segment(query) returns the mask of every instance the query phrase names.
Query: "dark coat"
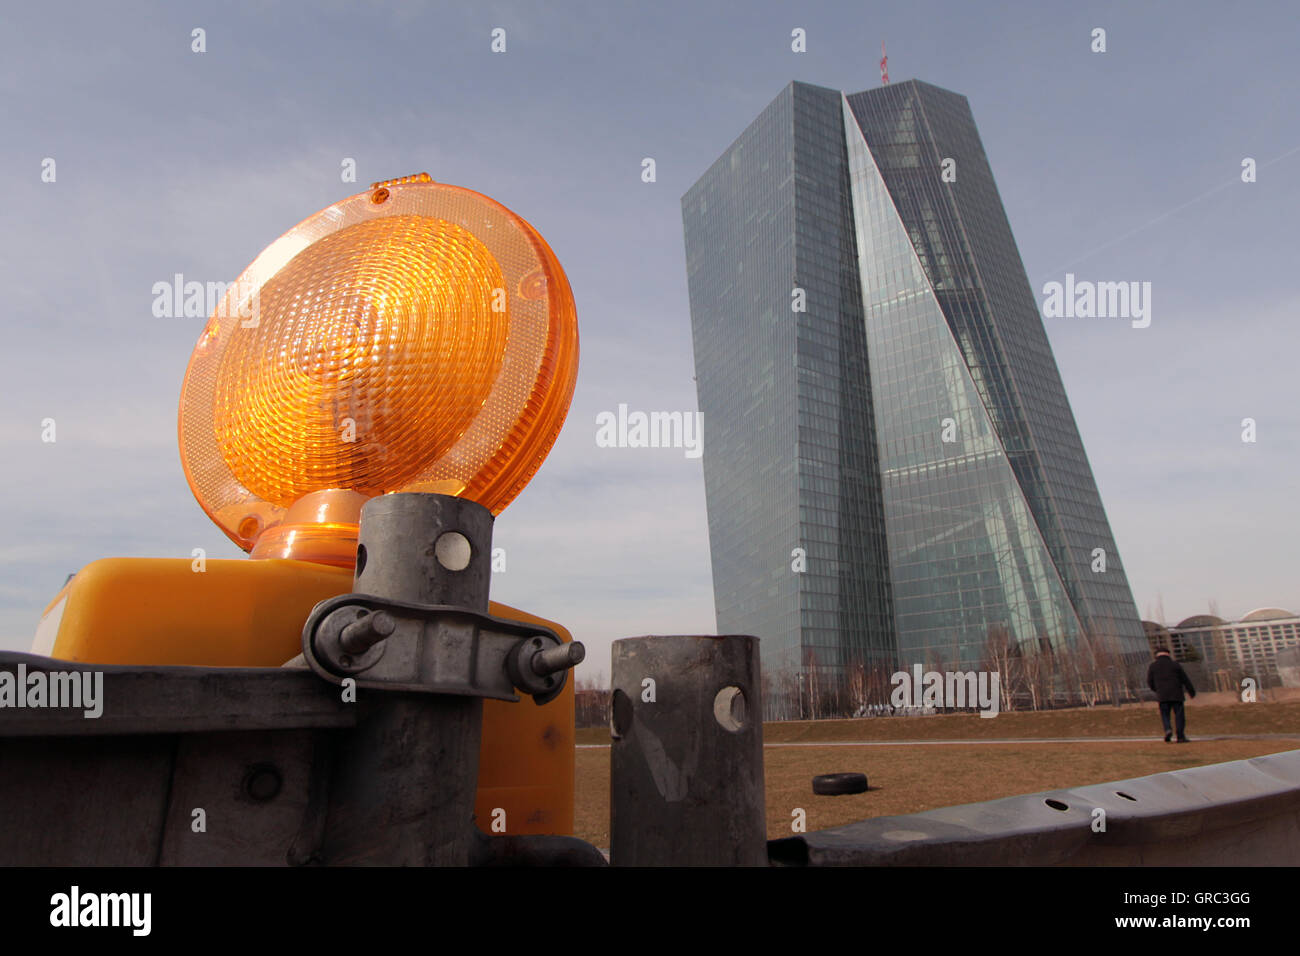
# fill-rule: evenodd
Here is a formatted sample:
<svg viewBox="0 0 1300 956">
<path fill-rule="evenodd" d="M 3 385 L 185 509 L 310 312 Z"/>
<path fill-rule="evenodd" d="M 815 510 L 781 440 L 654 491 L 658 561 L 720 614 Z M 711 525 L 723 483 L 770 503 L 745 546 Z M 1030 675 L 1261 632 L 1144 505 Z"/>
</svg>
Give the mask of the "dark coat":
<svg viewBox="0 0 1300 956">
<path fill-rule="evenodd" d="M 1184 688 L 1194 698 L 1197 692 L 1182 667 L 1168 655 L 1163 654 L 1156 657 L 1148 669 L 1147 682 L 1150 689 L 1154 691 L 1159 701 L 1171 701 L 1182 702 L 1184 698 Z"/>
</svg>

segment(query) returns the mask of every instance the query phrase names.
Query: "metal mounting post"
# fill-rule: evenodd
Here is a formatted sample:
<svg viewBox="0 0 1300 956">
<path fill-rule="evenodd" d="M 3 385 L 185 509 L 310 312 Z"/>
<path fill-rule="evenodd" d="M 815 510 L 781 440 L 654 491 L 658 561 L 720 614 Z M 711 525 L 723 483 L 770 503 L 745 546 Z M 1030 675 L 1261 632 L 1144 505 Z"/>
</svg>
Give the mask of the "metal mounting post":
<svg viewBox="0 0 1300 956">
<path fill-rule="evenodd" d="M 358 726 L 345 732 L 340 747 L 350 758 L 336 762 L 322 856 L 332 864 L 377 859 L 404 865 L 469 865 L 482 719 L 482 699 L 476 696 L 420 693 L 397 690 L 372 691 L 362 687 L 357 689 Z M 369 500 L 362 509 L 354 592 L 413 604 L 452 605 L 485 613 L 488 605 L 492 516 L 486 508 L 462 499 L 430 494 L 391 494 Z M 396 653 L 390 639 L 371 644 L 364 654 Z"/>
<path fill-rule="evenodd" d="M 350 758 L 338 763 L 331 786 L 330 821 L 321 853 L 333 863 L 368 858 L 380 842 L 383 859 L 415 865 L 468 865 L 472 855 L 483 697 L 517 701 L 516 688 L 543 704 L 560 694 L 569 669 L 584 658 L 582 644 L 565 644 L 549 629 L 488 616 L 492 517 L 486 508 L 464 499 L 437 494 L 397 493 L 373 498 L 362 507 L 354 592 L 320 603 L 304 627 L 304 658 L 318 675 L 338 685 L 353 680 L 362 712 L 356 728 L 346 732 L 341 745 Z M 339 820 L 368 822 L 367 826 L 333 826 Z"/>
<path fill-rule="evenodd" d="M 611 712 L 611 862 L 615 865 L 767 865 L 758 638 L 734 636 L 652 636 L 622 639 L 613 644 Z"/>
</svg>

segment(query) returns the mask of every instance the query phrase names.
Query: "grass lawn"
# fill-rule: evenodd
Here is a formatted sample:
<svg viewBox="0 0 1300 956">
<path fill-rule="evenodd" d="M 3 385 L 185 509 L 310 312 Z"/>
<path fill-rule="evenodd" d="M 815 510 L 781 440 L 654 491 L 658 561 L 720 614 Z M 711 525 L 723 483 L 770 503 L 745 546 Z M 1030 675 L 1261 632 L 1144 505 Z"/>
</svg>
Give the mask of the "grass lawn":
<svg viewBox="0 0 1300 956">
<path fill-rule="evenodd" d="M 1157 737 L 1161 734 L 1158 710 L 1155 703 L 1140 703 L 1117 708 L 1106 706 L 1035 712 L 1008 712 L 989 719 L 970 714 L 808 721 L 770 722 L 764 725 L 765 743 L 819 741 L 1085 737 Z M 1300 700 L 1253 703 L 1204 703 L 1193 699 L 1186 708 L 1189 736 L 1209 736 L 1221 734 L 1300 734 Z M 577 744 L 608 744 L 609 736 L 607 728 L 578 728 Z"/>
</svg>

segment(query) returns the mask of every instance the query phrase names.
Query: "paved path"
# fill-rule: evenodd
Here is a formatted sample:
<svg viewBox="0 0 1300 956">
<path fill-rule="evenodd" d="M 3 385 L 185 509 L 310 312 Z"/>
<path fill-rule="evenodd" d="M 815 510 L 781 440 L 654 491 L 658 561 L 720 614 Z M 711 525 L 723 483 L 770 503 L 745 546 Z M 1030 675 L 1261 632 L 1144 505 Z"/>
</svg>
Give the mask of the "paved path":
<svg viewBox="0 0 1300 956">
<path fill-rule="evenodd" d="M 951 739 L 830 741 L 765 742 L 764 747 L 858 747 L 881 746 L 962 745 L 1068 744 L 1073 743 L 1147 743 L 1164 742 L 1160 737 L 1145 736 L 1141 737 L 1078 737 L 1056 738 L 977 738 Z M 1300 734 L 1230 734 L 1192 737 L 1191 742 L 1219 740 L 1300 740 Z M 610 744 L 578 744 L 576 749 L 607 749 Z"/>
</svg>

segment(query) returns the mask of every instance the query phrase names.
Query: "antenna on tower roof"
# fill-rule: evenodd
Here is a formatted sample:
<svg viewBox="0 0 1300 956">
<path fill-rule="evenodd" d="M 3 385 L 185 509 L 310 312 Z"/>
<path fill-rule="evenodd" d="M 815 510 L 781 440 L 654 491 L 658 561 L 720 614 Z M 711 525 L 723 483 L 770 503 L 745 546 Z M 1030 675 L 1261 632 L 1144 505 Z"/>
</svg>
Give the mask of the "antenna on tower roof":
<svg viewBox="0 0 1300 956">
<path fill-rule="evenodd" d="M 882 57 L 880 63 L 882 85 L 889 85 L 889 80 L 887 64 L 887 56 L 885 50 L 885 44 L 883 39 L 881 43 Z"/>
</svg>

